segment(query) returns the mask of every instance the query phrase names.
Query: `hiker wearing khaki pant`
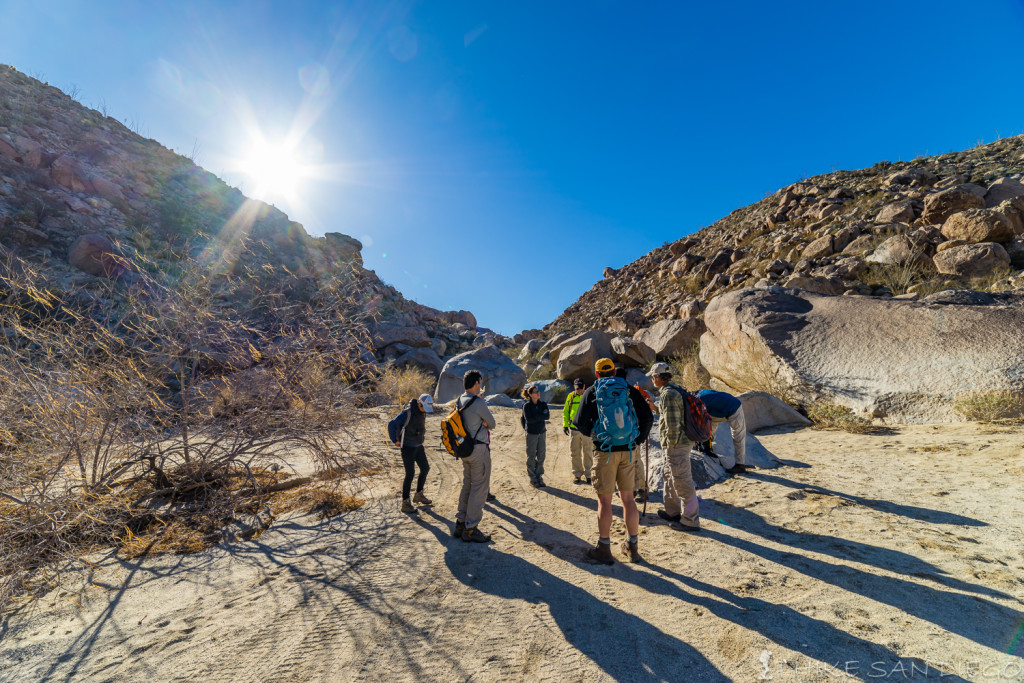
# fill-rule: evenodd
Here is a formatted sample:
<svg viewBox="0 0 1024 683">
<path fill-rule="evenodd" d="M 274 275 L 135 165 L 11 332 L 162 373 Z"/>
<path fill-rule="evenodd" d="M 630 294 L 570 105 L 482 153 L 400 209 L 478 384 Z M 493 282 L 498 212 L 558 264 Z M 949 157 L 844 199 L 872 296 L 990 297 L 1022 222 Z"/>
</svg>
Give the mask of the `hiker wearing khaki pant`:
<svg viewBox="0 0 1024 683">
<path fill-rule="evenodd" d="M 482 392 L 482 374 L 474 369 L 464 374 L 465 393 L 457 399 L 456 406 L 461 412 L 461 416 L 466 435 L 477 441 L 470 455 L 463 459 L 463 483 L 459 498 L 457 515 L 453 535 L 465 541 L 485 543 L 491 540 L 491 536 L 480 531 L 477 527 L 482 518 L 484 505 L 488 499 L 491 473 L 490 436 L 489 430 L 495 426 L 496 422 L 486 403 L 480 396 Z"/>
<path fill-rule="evenodd" d="M 666 459 L 664 474 L 664 509 L 658 511 L 659 517 L 677 524 L 676 528 L 689 531 L 700 530 L 699 503 L 692 477 L 690 458 L 692 443 L 685 434 L 684 415 L 685 407 L 682 389 L 672 382 L 671 367 L 666 363 L 655 363 L 647 374 L 651 376 L 655 385 L 659 390 L 659 406 L 650 405 L 659 415 L 659 432 Z"/>
<path fill-rule="evenodd" d="M 724 392 L 709 390 L 702 390 L 697 392 L 697 396 L 704 404 L 714 423 L 729 422 L 734 449 L 735 459 L 734 465 L 725 471 L 731 474 L 741 474 L 754 467 L 746 465 L 745 454 L 746 428 L 745 417 L 742 402 L 736 397 Z"/>
<path fill-rule="evenodd" d="M 571 461 L 574 483 L 579 484 L 584 477 L 587 484 L 591 484 L 591 471 L 593 464 L 593 443 L 590 438 L 580 433 L 575 427 L 574 420 L 576 416 L 585 387 L 585 383 L 580 379 L 575 379 L 574 384 L 574 391 L 566 397 L 563 409 L 563 430 L 566 436 L 570 436 L 570 449 Z"/>
</svg>

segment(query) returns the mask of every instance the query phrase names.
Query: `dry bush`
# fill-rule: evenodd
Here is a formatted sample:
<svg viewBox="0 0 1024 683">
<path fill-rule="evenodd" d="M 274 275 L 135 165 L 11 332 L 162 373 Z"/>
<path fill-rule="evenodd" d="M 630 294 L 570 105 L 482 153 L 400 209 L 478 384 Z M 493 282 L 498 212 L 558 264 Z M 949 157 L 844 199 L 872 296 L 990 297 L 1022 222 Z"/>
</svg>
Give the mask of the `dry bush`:
<svg viewBox="0 0 1024 683">
<path fill-rule="evenodd" d="M 8 255 L 0 265 L 0 325 L 7 338 L 0 354 L 0 612 L 13 599 L 59 583 L 62 568 L 93 549 L 115 546 L 130 554 L 155 550 L 195 550 L 219 539 L 217 530 L 235 519 L 259 513 L 287 477 L 289 457 L 300 452 L 319 472 L 354 473 L 368 467 L 368 456 L 352 453 L 352 431 L 359 416 L 352 406 L 352 385 L 367 374 L 359 359 L 365 346 L 365 326 L 348 294 L 353 284 L 340 279 L 322 281 L 312 302 L 300 305 L 282 296 L 265 270 L 258 281 L 249 275 L 213 274 L 196 262 L 184 262 L 171 278 L 149 275 L 146 262 L 131 262 L 132 282 L 99 284 L 98 291 L 55 294 L 45 289 L 46 277 Z"/>
<path fill-rule="evenodd" d="M 807 411 L 807 416 L 814 424 L 815 428 L 825 430 L 835 430 L 861 434 L 877 433 L 880 428 L 874 425 L 868 420 L 855 414 L 849 407 L 828 403 L 820 403 L 809 407 Z"/>
<path fill-rule="evenodd" d="M 668 361 L 675 379 L 689 391 L 695 392 L 699 390 L 710 388 L 710 381 L 711 377 L 700 361 L 699 356 L 699 344 L 694 344 L 678 356 Z"/>
<path fill-rule="evenodd" d="M 956 413 L 967 420 L 985 423 L 1012 422 L 1024 419 L 1024 395 L 1017 392 L 1007 391 L 992 391 L 990 392 L 975 392 L 963 395 L 956 399 L 953 406 Z"/>
<path fill-rule="evenodd" d="M 411 398 L 416 398 L 425 393 L 431 393 L 434 387 L 435 381 L 433 377 L 422 369 L 412 366 L 401 368 L 389 366 L 384 369 L 377 381 L 376 390 L 391 399 L 394 404 L 407 404 Z"/>
<path fill-rule="evenodd" d="M 767 351 L 762 348 L 750 348 L 743 356 L 739 363 L 736 373 L 737 381 L 735 385 L 736 389 L 762 391 L 778 398 L 789 405 L 798 405 L 799 403 L 789 383 L 780 374 L 779 369 L 771 360 Z"/>
</svg>

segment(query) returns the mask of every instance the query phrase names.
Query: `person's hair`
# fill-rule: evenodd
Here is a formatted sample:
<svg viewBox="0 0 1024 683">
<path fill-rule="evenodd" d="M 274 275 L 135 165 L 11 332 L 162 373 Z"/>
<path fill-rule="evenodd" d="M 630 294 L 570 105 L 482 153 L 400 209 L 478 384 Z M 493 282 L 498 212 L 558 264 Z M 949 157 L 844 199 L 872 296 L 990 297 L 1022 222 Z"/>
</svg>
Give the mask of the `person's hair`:
<svg viewBox="0 0 1024 683">
<path fill-rule="evenodd" d="M 531 392 L 534 387 L 528 385 L 522 390 L 521 394 L 523 398 L 529 400 L 529 396 Z"/>
<path fill-rule="evenodd" d="M 464 387 L 466 390 L 470 389 L 482 380 L 482 374 L 476 370 L 469 370 L 464 375 Z"/>
<path fill-rule="evenodd" d="M 609 371 L 595 372 L 595 374 L 598 378 L 602 378 L 613 377 L 616 375 L 614 369 Z"/>
<path fill-rule="evenodd" d="M 671 372 L 667 372 L 669 373 L 659 373 L 658 376 L 662 381 L 666 381 L 666 382 L 671 380 L 673 376 Z"/>
<path fill-rule="evenodd" d="M 627 375 L 627 372 L 625 368 L 616 368 L 614 376 L 620 378 L 625 379 Z"/>
<path fill-rule="evenodd" d="M 411 398 L 409 404 L 410 410 L 414 412 L 423 412 L 423 409 L 418 398 Z"/>
</svg>

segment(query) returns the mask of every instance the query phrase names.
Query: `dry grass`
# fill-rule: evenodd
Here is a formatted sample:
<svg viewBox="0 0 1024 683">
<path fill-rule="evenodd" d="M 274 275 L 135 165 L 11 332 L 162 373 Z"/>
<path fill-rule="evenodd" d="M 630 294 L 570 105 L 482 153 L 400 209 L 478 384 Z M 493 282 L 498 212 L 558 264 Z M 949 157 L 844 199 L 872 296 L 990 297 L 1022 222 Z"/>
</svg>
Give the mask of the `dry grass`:
<svg viewBox="0 0 1024 683">
<path fill-rule="evenodd" d="M 336 490 L 317 487 L 302 487 L 276 494 L 270 501 L 270 506 L 275 515 L 296 511 L 317 515 L 322 520 L 360 508 L 366 503 L 364 499 L 352 496 Z"/>
<path fill-rule="evenodd" d="M 711 377 L 700 361 L 699 356 L 699 344 L 694 344 L 675 358 L 669 359 L 668 363 L 672 369 L 673 376 L 687 390 L 693 392 L 703 389 L 710 388 L 710 381 Z"/>
<path fill-rule="evenodd" d="M 383 371 L 376 384 L 376 390 L 386 396 L 395 404 L 403 404 L 408 403 L 410 399 L 416 398 L 425 393 L 432 393 L 435 382 L 433 377 L 421 369 L 410 366 L 401 369 L 390 365 Z"/>
<path fill-rule="evenodd" d="M 1016 392 L 1006 391 L 993 391 L 991 392 L 975 392 L 959 396 L 954 403 L 954 411 L 966 420 L 975 421 L 987 424 L 1017 422 L 1024 419 L 1024 395 Z"/>
<path fill-rule="evenodd" d="M 789 405 L 799 405 L 790 385 L 780 373 L 780 368 L 773 363 L 765 349 L 749 349 L 740 361 L 736 371 L 735 389 L 762 391 L 778 398 Z"/>
<path fill-rule="evenodd" d="M 814 428 L 825 430 L 834 430 L 860 434 L 869 434 L 878 433 L 884 429 L 874 425 L 868 420 L 854 414 L 850 408 L 834 404 L 820 403 L 810 407 L 807 412 L 807 416 L 813 423 Z"/>
</svg>

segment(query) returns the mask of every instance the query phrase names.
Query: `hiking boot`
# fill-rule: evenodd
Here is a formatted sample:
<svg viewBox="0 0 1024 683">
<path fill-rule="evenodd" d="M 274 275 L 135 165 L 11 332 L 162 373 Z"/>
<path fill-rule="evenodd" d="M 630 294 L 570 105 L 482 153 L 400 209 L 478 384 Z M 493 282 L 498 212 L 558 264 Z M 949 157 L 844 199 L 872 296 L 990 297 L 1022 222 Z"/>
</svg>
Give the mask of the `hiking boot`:
<svg viewBox="0 0 1024 683">
<path fill-rule="evenodd" d="M 404 498 L 402 502 L 400 510 L 401 512 L 411 514 L 416 514 L 417 510 L 412 504 L 408 498 Z"/>
<path fill-rule="evenodd" d="M 456 521 L 452 535 L 457 538 L 461 538 L 466 528 L 464 522 L 460 521 Z"/>
<path fill-rule="evenodd" d="M 693 533 L 697 533 L 701 531 L 701 527 L 699 525 L 695 526 L 684 524 L 677 521 L 670 524 L 670 527 L 676 530 L 686 532 Z"/>
<path fill-rule="evenodd" d="M 462 533 L 461 537 L 463 541 L 468 542 L 486 543 L 491 540 L 491 536 L 480 531 L 475 526 L 470 528 L 465 528 Z"/>
<path fill-rule="evenodd" d="M 417 491 L 413 498 L 413 503 L 421 505 L 428 506 L 432 505 L 432 501 L 425 496 L 422 491 Z"/>
<path fill-rule="evenodd" d="M 589 476 L 585 476 L 586 484 L 591 485 L 592 483 L 591 477 Z"/>
<path fill-rule="evenodd" d="M 642 503 L 646 502 L 647 498 L 647 492 L 641 489 L 635 492 L 634 497 L 635 502 Z"/>
<path fill-rule="evenodd" d="M 543 479 L 538 479 L 536 483 L 536 487 L 539 488 L 545 488 L 546 486 L 545 481 L 544 483 Z"/>
<path fill-rule="evenodd" d="M 662 519 L 671 522 L 679 522 L 681 518 L 681 513 L 674 515 L 669 515 L 663 508 L 657 511 L 658 516 Z"/>
<path fill-rule="evenodd" d="M 622 543 L 620 547 L 621 552 L 625 555 L 630 562 L 634 563 L 638 563 L 642 561 L 642 559 L 638 551 L 638 543 L 629 543 L 628 540 Z"/>
<path fill-rule="evenodd" d="M 573 483 L 578 485 L 579 484 L 581 483 L 581 479 L 579 476 L 575 476 L 574 479 Z"/>
<path fill-rule="evenodd" d="M 614 558 L 610 548 L 610 544 L 605 544 L 598 542 L 594 548 L 588 549 L 585 556 L 590 560 L 597 563 L 608 565 L 614 564 Z"/>
<path fill-rule="evenodd" d="M 542 487 L 542 483 L 538 480 L 532 480 L 530 483 L 531 486 L 535 488 L 540 488 Z"/>
<path fill-rule="evenodd" d="M 728 473 L 733 475 L 738 474 L 746 473 L 748 468 L 743 464 L 737 463 L 732 467 L 724 469 Z"/>
<path fill-rule="evenodd" d="M 495 501 L 497 496 L 489 492 L 486 498 L 487 501 Z"/>
</svg>

